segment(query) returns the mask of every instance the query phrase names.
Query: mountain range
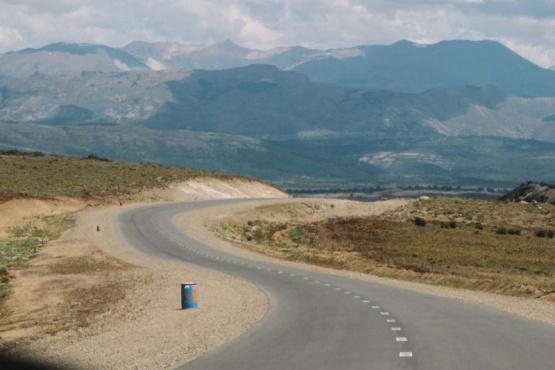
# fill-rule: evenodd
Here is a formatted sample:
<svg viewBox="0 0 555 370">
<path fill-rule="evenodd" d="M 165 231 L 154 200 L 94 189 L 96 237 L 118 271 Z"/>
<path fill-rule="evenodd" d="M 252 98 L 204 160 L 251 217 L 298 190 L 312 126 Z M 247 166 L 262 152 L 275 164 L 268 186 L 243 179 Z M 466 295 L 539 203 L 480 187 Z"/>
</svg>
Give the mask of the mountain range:
<svg viewBox="0 0 555 370">
<path fill-rule="evenodd" d="M 430 46 L 401 41 L 391 45 L 360 46 L 322 51 L 299 47 L 253 50 L 226 41 L 215 45 L 195 45 L 135 42 L 118 49 L 100 45 L 59 43 L 0 55 L 0 122 L 0 149 L 14 148 L 79 155 L 91 153 L 122 160 L 151 162 L 210 169 L 259 177 L 281 186 L 340 186 L 345 183 L 406 184 L 455 184 L 512 186 L 528 179 L 553 182 L 555 163 L 555 71 L 538 67 L 498 43 L 490 41 L 444 41 Z"/>
</svg>

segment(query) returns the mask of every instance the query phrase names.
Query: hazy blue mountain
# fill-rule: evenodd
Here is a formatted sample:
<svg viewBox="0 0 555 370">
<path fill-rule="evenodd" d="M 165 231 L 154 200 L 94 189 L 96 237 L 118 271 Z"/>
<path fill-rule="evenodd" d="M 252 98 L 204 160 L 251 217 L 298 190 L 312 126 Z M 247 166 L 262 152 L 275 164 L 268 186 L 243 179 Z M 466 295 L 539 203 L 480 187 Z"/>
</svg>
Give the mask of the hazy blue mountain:
<svg viewBox="0 0 555 370">
<path fill-rule="evenodd" d="M 39 74 L 61 75 L 72 74 L 79 74 L 84 71 L 105 72 L 116 72 L 138 70 L 146 70 L 150 68 L 137 58 L 122 50 L 100 45 L 63 43 L 57 43 L 48 45 L 38 49 L 25 49 L 18 51 L 0 54 L 0 76 L 5 78 L 12 77 L 24 77 Z"/>
<path fill-rule="evenodd" d="M 508 95 L 493 87 L 444 87 L 417 94 L 397 93 L 386 91 L 357 89 L 314 83 L 301 74 L 282 71 L 272 66 L 254 65 L 246 67 L 221 71 L 155 71 L 111 74 L 101 73 L 86 73 L 75 76 L 56 76 L 38 75 L 25 79 L 9 79 L 0 81 L 0 120 L 16 122 L 35 122 L 55 124 L 110 123 L 127 123 L 161 129 L 186 129 L 207 132 L 214 132 L 275 139 L 311 135 L 338 135 L 356 132 L 398 136 L 409 133 L 438 132 L 449 134 L 475 134 L 471 124 L 464 124 L 464 118 L 475 106 L 482 113 L 485 109 L 499 114 L 490 124 L 495 130 L 485 130 L 480 134 L 491 135 L 534 137 L 532 132 L 513 132 L 510 126 L 499 127 L 505 115 L 497 111 L 498 105 L 503 107 Z M 552 126 L 542 115 L 530 120 L 530 127 Z M 548 100 L 554 109 L 545 112 L 555 112 L 553 101 L 544 99 L 544 108 L 549 110 Z"/>
<path fill-rule="evenodd" d="M 153 43 L 134 41 L 121 49 L 135 56 L 154 69 L 181 68 L 192 69 L 215 70 L 227 69 L 247 66 L 253 64 L 269 64 L 284 70 L 292 69 L 296 65 L 323 53 L 322 51 L 312 50 L 301 47 L 285 47 L 268 50 L 255 50 L 242 47 L 229 40 L 212 45 L 204 44 L 185 44 L 173 42 L 163 42 Z"/>
<path fill-rule="evenodd" d="M 185 78 L 190 72 L 183 70 L 167 70 L 165 71 L 134 71 L 123 73 L 84 72 L 80 74 L 57 76 L 40 74 L 25 78 L 0 80 L 0 120 L 15 122 L 34 122 L 56 124 L 75 124 L 96 122 L 107 123 L 125 123 L 145 120 L 158 112 L 167 102 L 172 100 L 172 94 L 167 85 L 167 81 Z"/>
<path fill-rule="evenodd" d="M 409 133 L 433 131 L 428 122 L 444 121 L 464 114 L 471 105 L 475 105 L 493 109 L 507 98 L 506 94 L 493 87 L 450 87 L 433 90 L 418 94 L 398 93 L 375 90 L 354 89 L 314 83 L 301 74 L 282 71 L 274 67 L 258 65 L 222 71 L 194 71 L 189 78 L 168 83 L 175 100 L 168 102 L 158 114 L 152 116 L 145 125 L 165 129 L 187 128 L 193 130 L 245 135 L 263 138 L 281 138 L 301 135 L 338 134 L 358 132 L 397 136 Z"/>
<path fill-rule="evenodd" d="M 160 65 L 173 68 L 205 69 L 209 70 L 233 68 L 253 64 L 269 64 L 284 70 L 294 70 L 304 74 L 314 81 L 360 88 L 375 88 L 406 92 L 419 92 L 442 86 L 464 85 L 479 86 L 493 85 L 511 94 L 526 97 L 555 96 L 555 71 L 544 69 L 523 58 L 498 42 L 488 41 L 470 41 L 454 40 L 428 45 L 417 44 L 409 41 L 400 41 L 392 45 L 377 45 L 325 50 L 312 50 L 299 47 L 277 48 L 265 51 L 243 48 L 229 41 L 213 45 L 198 45 L 133 43 L 123 49 L 144 60 L 157 60 Z"/>
<path fill-rule="evenodd" d="M 539 181 L 554 182 L 555 164 L 552 160 L 555 144 L 530 140 L 487 137 L 452 137 L 437 135 L 416 135 L 396 138 L 356 135 L 320 138 L 310 137 L 281 141 L 258 140 L 243 136 L 206 133 L 183 130 L 156 130 L 138 126 L 110 125 L 52 126 L 35 124 L 0 122 L 0 150 L 15 149 L 82 156 L 93 153 L 100 156 L 124 161 L 157 163 L 166 165 L 205 169 L 256 177 L 286 188 L 330 188 L 363 187 L 371 185 L 430 185 L 514 187 L 525 179 L 533 178 Z"/>
<path fill-rule="evenodd" d="M 284 70 L 294 70 L 307 76 L 313 81 L 359 88 L 372 88 L 403 92 L 421 92 L 438 87 L 463 85 L 468 86 L 494 86 L 510 94 L 525 97 L 555 96 L 555 71 L 542 68 L 526 60 L 499 43 L 491 41 L 444 41 L 429 45 L 416 44 L 408 41 L 401 41 L 391 45 L 375 45 L 325 50 L 312 50 L 296 46 L 261 50 L 247 49 L 228 40 L 214 45 L 195 44 L 134 42 L 120 49 L 97 45 L 57 43 L 38 49 L 27 49 L 0 55 L 0 77 L 28 76 L 34 73 L 57 74 L 76 74 L 86 71 L 112 72 L 134 70 L 188 69 L 221 70 L 260 64 L 272 65 Z"/>
<path fill-rule="evenodd" d="M 312 60 L 295 67 L 295 70 L 306 75 L 313 81 L 331 83 L 359 87 L 373 87 L 398 91 L 414 92 L 423 91 L 439 86 L 464 85 L 480 86 L 493 85 L 511 94 L 528 97 L 543 96 L 555 96 L 555 72 L 540 67 L 526 60 L 499 43 L 491 41 L 445 41 L 430 45 L 421 45 L 406 41 L 401 41 L 392 45 L 384 46 L 363 46 L 358 48 L 364 54 L 356 57 L 339 59 L 331 57 Z"/>
<path fill-rule="evenodd" d="M 419 93 L 403 93 L 379 90 L 357 89 L 311 82 L 306 76 L 292 71 L 285 72 L 268 65 L 254 65 L 246 67 L 219 71 L 189 71 L 181 70 L 143 71 L 110 74 L 104 73 L 84 73 L 72 76 L 58 76 L 38 75 L 23 79 L 0 80 L 0 121 L 59 124 L 108 123 L 141 125 L 164 130 L 182 129 L 249 136 L 273 140 L 297 137 L 326 137 L 359 133 L 394 137 L 426 133 L 436 133 L 453 136 L 466 135 L 498 136 L 535 139 L 555 142 L 555 98 L 542 98 L 528 99 L 508 95 L 496 87 L 446 86 Z"/>
</svg>

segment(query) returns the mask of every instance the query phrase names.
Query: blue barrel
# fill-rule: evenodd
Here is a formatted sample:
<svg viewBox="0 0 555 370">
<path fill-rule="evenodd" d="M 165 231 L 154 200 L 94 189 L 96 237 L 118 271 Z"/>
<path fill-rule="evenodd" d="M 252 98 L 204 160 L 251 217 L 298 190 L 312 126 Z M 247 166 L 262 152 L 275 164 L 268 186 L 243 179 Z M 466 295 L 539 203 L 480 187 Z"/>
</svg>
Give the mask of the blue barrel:
<svg viewBox="0 0 555 370">
<path fill-rule="evenodd" d="M 194 309 L 198 308 L 198 304 L 197 283 L 185 283 L 181 285 L 181 303 L 182 309 Z"/>
</svg>

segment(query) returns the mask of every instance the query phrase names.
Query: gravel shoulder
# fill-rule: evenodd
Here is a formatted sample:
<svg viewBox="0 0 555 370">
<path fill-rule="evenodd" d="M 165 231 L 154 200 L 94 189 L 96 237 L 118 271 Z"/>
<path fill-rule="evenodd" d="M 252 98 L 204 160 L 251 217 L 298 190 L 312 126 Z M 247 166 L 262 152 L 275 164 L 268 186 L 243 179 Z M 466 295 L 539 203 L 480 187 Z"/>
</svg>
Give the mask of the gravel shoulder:
<svg viewBox="0 0 555 370">
<path fill-rule="evenodd" d="M 133 284 L 124 301 L 120 302 L 108 313 L 98 318 L 98 326 L 81 331 L 80 335 L 60 334 L 55 337 L 41 339 L 32 345 L 33 352 L 41 359 L 73 368 L 77 366 L 82 369 L 170 369 L 187 362 L 207 351 L 220 346 L 238 336 L 259 321 L 267 310 L 267 299 L 263 293 L 246 281 L 184 263 L 174 263 L 150 258 L 131 252 L 119 238 L 113 224 L 113 218 L 121 209 L 110 208 L 105 210 L 83 214 L 79 220 L 79 226 L 71 237 L 88 239 L 109 255 L 134 266 L 133 271 L 127 277 Z M 180 283 L 198 282 L 199 310 L 180 310 Z M 101 233 L 94 233 L 96 225 L 100 225 Z"/>
</svg>

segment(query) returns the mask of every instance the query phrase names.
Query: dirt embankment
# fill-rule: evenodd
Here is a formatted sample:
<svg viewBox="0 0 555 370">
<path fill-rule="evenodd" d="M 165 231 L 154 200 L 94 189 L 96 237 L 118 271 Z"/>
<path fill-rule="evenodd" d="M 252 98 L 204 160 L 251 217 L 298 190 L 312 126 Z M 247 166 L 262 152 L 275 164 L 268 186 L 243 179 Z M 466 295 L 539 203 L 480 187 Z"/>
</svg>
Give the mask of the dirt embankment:
<svg viewBox="0 0 555 370">
<path fill-rule="evenodd" d="M 55 201 L 36 199 L 13 199 L 0 205 L 0 237 L 6 237 L 14 226 L 40 227 L 44 217 L 76 211 L 76 226 L 55 241 L 47 243 L 35 258 L 20 268 L 10 270 L 12 292 L 3 306 L 0 321 L 0 348 L 2 352 L 70 368 L 93 369 L 135 369 L 172 368 L 228 341 L 245 331 L 262 317 L 267 307 L 266 297 L 252 285 L 244 281 L 190 265 L 150 259 L 133 253 L 120 241 L 112 221 L 114 215 L 135 203 L 196 200 L 204 199 L 286 197 L 284 193 L 258 182 L 240 179 L 219 179 L 201 178 L 178 184 L 166 189 L 147 191 L 132 197 L 108 200 L 59 199 Z M 194 281 L 198 283 L 201 310 L 180 310 L 180 283 Z"/>
</svg>

